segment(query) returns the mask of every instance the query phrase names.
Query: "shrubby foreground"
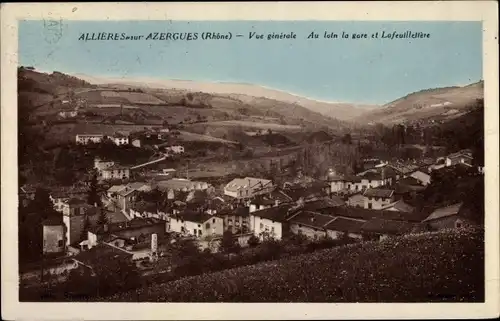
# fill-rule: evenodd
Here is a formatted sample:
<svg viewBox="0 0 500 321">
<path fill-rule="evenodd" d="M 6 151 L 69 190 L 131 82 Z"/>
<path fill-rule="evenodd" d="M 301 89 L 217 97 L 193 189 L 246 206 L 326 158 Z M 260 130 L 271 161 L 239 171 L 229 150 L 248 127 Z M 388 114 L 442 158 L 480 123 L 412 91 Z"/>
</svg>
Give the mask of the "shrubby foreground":
<svg viewBox="0 0 500 321">
<path fill-rule="evenodd" d="M 124 302 L 479 302 L 484 301 L 484 231 L 477 229 L 445 231 L 400 237 L 380 242 L 369 242 L 344 246 L 315 252 L 285 259 L 190 277 L 167 283 L 149 286 L 99 299 L 99 301 Z"/>
</svg>

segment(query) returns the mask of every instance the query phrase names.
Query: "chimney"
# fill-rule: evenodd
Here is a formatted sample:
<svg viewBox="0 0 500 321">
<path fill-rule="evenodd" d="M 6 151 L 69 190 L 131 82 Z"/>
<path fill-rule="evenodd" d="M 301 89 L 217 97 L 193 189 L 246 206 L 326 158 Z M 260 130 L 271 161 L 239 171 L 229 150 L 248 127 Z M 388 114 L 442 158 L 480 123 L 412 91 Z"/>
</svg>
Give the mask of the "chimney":
<svg viewBox="0 0 500 321">
<path fill-rule="evenodd" d="M 274 202 L 274 204 L 276 207 L 279 206 L 279 201 L 277 198 Z"/>
<path fill-rule="evenodd" d="M 381 172 L 382 175 L 382 180 L 384 185 L 385 183 L 385 167 L 382 168 L 382 174 Z"/>
<path fill-rule="evenodd" d="M 310 221 L 312 222 L 316 221 L 315 220 L 314 216 L 311 216 Z"/>
</svg>

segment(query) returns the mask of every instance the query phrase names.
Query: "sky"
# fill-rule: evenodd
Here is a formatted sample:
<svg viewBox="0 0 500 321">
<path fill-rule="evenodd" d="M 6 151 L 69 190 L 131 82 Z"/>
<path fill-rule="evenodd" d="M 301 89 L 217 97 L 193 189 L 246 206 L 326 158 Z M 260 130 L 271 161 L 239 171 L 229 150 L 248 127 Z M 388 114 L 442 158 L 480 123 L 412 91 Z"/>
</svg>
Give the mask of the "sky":
<svg viewBox="0 0 500 321">
<path fill-rule="evenodd" d="M 210 82 L 229 82 L 253 84 L 284 91 L 313 99 L 325 101 L 376 104 L 383 104 L 422 89 L 469 84 L 482 79 L 482 27 L 480 22 L 400 22 L 328 21 L 63 21 L 59 38 L 53 27 L 48 27 L 41 21 L 21 21 L 19 27 L 19 65 L 32 66 L 39 70 L 86 74 L 92 76 L 125 77 L 144 77 L 162 79 L 177 79 Z M 78 40 L 81 33 L 116 32 L 131 35 L 147 35 L 152 32 L 197 32 L 199 39 L 194 41 L 150 40 L 84 41 Z M 380 39 L 382 30 L 386 33 L 410 31 L 430 33 L 429 39 Z M 265 40 L 248 39 L 249 31 L 266 35 L 270 33 L 295 32 L 297 39 Z M 340 34 L 366 33 L 369 39 L 323 39 L 324 31 Z M 226 33 L 231 32 L 233 36 L 232 40 L 200 40 L 201 33 L 206 31 Z M 313 30 L 319 35 L 319 39 L 306 39 Z M 379 39 L 372 39 L 371 34 L 379 31 Z M 241 33 L 244 37 L 234 37 Z"/>
</svg>

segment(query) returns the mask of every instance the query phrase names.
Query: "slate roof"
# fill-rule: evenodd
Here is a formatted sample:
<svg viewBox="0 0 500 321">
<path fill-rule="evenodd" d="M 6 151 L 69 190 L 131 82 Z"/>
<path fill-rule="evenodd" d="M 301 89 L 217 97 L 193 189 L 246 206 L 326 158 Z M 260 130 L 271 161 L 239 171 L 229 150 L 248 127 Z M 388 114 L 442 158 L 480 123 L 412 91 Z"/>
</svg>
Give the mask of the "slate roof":
<svg viewBox="0 0 500 321">
<path fill-rule="evenodd" d="M 454 215 L 458 215 L 459 212 L 462 207 L 463 203 L 458 203 L 445 207 L 439 208 L 432 212 L 423 222 L 431 221 L 434 220 Z"/>
</svg>

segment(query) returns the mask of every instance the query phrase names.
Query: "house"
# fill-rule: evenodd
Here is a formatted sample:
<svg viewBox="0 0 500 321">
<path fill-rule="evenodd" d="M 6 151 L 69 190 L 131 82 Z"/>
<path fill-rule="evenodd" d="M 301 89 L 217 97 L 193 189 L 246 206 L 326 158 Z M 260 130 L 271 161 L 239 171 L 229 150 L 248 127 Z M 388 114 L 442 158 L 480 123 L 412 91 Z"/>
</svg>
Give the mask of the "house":
<svg viewBox="0 0 500 321">
<path fill-rule="evenodd" d="M 282 190 L 278 189 L 274 189 L 271 193 L 258 195 L 251 199 L 249 203 L 249 211 L 252 212 L 275 206 L 279 206 L 281 204 L 293 201 L 293 199 L 289 196 Z"/>
<path fill-rule="evenodd" d="M 325 182 L 315 182 L 306 186 L 289 186 L 283 190 L 293 201 L 297 201 L 298 199 L 302 198 L 306 201 L 311 200 L 315 200 L 323 198 L 330 194 L 330 185 Z"/>
<path fill-rule="evenodd" d="M 209 184 L 205 182 L 197 181 L 192 181 L 187 179 L 179 178 L 175 178 L 164 181 L 158 181 L 155 186 L 161 191 L 167 191 L 171 190 L 175 192 L 178 191 L 188 192 L 194 190 L 208 190 L 208 192 L 213 191 L 213 187 Z"/>
<path fill-rule="evenodd" d="M 317 240 L 326 237 L 327 233 L 325 226 L 336 218 L 335 217 L 328 215 L 318 213 L 309 211 L 302 210 L 297 213 L 289 218 L 288 219 L 288 224 L 291 232 L 295 234 L 303 235 L 312 240 Z"/>
<path fill-rule="evenodd" d="M 416 170 L 410 174 L 410 177 L 415 179 L 422 185 L 426 186 L 431 183 L 431 178 L 430 174 L 423 170 Z"/>
<path fill-rule="evenodd" d="M 365 171 L 356 175 L 361 178 L 361 190 L 365 191 L 364 190 L 368 188 L 373 188 L 390 185 L 394 182 L 396 178 L 396 174 L 394 170 L 388 167 L 384 167 L 376 168 Z"/>
<path fill-rule="evenodd" d="M 274 189 L 273 184 L 271 180 L 262 179 L 260 178 L 247 177 L 243 178 L 235 178 L 224 187 L 224 194 L 232 197 L 238 199 L 248 199 L 258 195 L 269 193 Z"/>
<path fill-rule="evenodd" d="M 377 218 L 398 221 L 403 221 L 416 223 L 420 223 L 427 216 L 425 213 L 415 212 L 415 211 L 410 213 L 408 212 L 384 210 L 378 210 L 368 209 L 356 207 L 336 207 L 329 214 L 333 216 L 347 218 L 364 220 L 366 221 Z"/>
<path fill-rule="evenodd" d="M 65 235 L 66 237 L 65 225 L 61 217 L 55 218 L 48 218 L 42 222 L 43 230 L 43 254 L 46 255 L 60 254 L 65 253 L 66 248 L 66 244 Z"/>
<path fill-rule="evenodd" d="M 380 208 L 381 210 L 390 211 L 395 211 L 402 212 L 411 213 L 416 209 L 410 205 L 406 203 L 402 200 L 398 200 L 398 201 L 385 205 Z"/>
<path fill-rule="evenodd" d="M 138 193 L 140 193 L 138 191 L 132 188 L 126 186 L 125 188 L 117 192 L 116 195 L 117 203 L 118 207 L 125 211 L 136 201 Z"/>
<path fill-rule="evenodd" d="M 76 137 L 76 143 L 86 145 L 90 143 L 101 143 L 104 139 L 104 135 L 102 134 L 77 134 Z"/>
<path fill-rule="evenodd" d="M 184 210 L 186 211 L 171 215 L 169 222 L 169 231 L 179 233 L 185 236 L 192 236 L 201 238 L 218 235 L 222 235 L 224 230 L 224 223 L 222 218 L 217 216 L 207 214 L 207 213 Z"/>
<path fill-rule="evenodd" d="M 446 164 L 447 167 L 457 165 L 459 164 L 471 167 L 473 166 L 473 160 L 472 151 L 468 150 L 461 150 L 461 151 L 448 155 L 445 160 Z"/>
<path fill-rule="evenodd" d="M 109 198 L 114 198 L 117 196 L 117 192 L 118 193 L 126 188 L 126 185 L 122 184 L 120 185 L 114 185 L 109 188 L 106 193 Z"/>
<path fill-rule="evenodd" d="M 250 230 L 250 215 L 249 207 L 243 206 L 239 206 L 233 209 L 226 209 L 218 212 L 217 216 L 222 217 L 224 221 L 224 230 L 230 230 L 233 234 L 248 233 Z"/>
<path fill-rule="evenodd" d="M 126 166 L 122 166 L 117 164 L 115 164 L 111 166 L 106 168 L 101 171 L 101 178 L 105 180 L 120 179 L 129 179 L 130 177 L 130 168 Z"/>
<path fill-rule="evenodd" d="M 307 211 L 315 212 L 323 214 L 329 214 L 333 212 L 336 207 L 345 206 L 345 203 L 342 198 L 341 198 L 337 196 L 333 196 L 332 198 L 325 198 L 313 201 L 305 202 L 303 206 L 303 209 Z"/>
<path fill-rule="evenodd" d="M 339 239 L 346 236 L 351 238 L 358 239 L 362 239 L 362 233 L 361 228 L 366 221 L 365 220 L 349 218 L 339 217 L 335 217 L 332 221 L 328 222 L 325 226 L 327 232 L 327 236 L 332 239 Z"/>
<path fill-rule="evenodd" d="M 62 118 L 73 118 L 77 116 L 78 115 L 78 111 L 76 110 L 64 110 L 62 111 L 61 111 L 57 114 Z"/>
<path fill-rule="evenodd" d="M 396 175 L 396 180 L 407 177 L 412 173 L 418 169 L 420 167 L 416 164 L 399 162 L 395 162 L 387 165 L 388 167 L 393 169 L 395 171 Z"/>
<path fill-rule="evenodd" d="M 468 218 L 468 211 L 464 208 L 463 203 L 457 203 L 452 205 L 444 207 L 439 208 L 435 210 L 425 219 L 421 222 L 426 224 L 432 228 L 436 230 L 450 228 L 460 228 L 476 224 Z"/>
<path fill-rule="evenodd" d="M 96 208 L 88 204 L 83 200 L 73 198 L 68 201 L 64 204 L 62 208 L 63 220 L 65 227 L 66 236 L 65 237 L 66 243 L 66 247 L 80 241 L 84 227 L 85 221 L 88 218 L 91 225 L 96 223 L 98 219 L 98 212 Z"/>
<path fill-rule="evenodd" d="M 114 144 L 118 146 L 124 145 L 128 145 L 129 143 L 129 136 L 118 132 L 113 135 L 115 136 L 109 137 L 111 141 L 113 141 Z"/>
<path fill-rule="evenodd" d="M 369 188 L 363 193 L 364 199 L 364 208 L 369 209 L 381 209 L 385 206 L 395 201 L 394 196 L 394 190 L 392 189 L 373 188 Z"/>
<path fill-rule="evenodd" d="M 155 234 L 159 237 L 166 235 L 166 223 L 165 221 L 153 218 L 135 218 L 129 221 L 106 224 L 90 228 L 88 234 L 88 247 L 91 248 L 95 246 L 102 241 L 107 239 L 110 236 L 133 240 L 144 239 L 151 239 L 151 235 Z"/>
<path fill-rule="evenodd" d="M 114 246 L 104 243 L 99 243 L 92 246 L 90 246 L 89 250 L 81 252 L 74 257 L 74 259 L 79 265 L 84 266 L 88 268 L 92 271 L 95 266 L 102 264 L 103 260 L 118 260 L 123 262 L 126 261 L 131 261 L 133 257 L 133 253 L 123 250 L 118 247 Z"/>
<path fill-rule="evenodd" d="M 157 204 L 149 202 L 141 201 L 129 205 L 131 206 L 128 209 L 129 213 L 129 217 L 134 218 L 146 218 L 158 216 L 157 214 L 158 212 L 158 208 Z"/>
<path fill-rule="evenodd" d="M 419 226 L 415 223 L 400 221 L 387 220 L 387 219 L 374 218 L 368 221 L 361 226 L 361 231 L 365 239 L 374 239 L 383 240 L 389 237 L 403 235 L 409 233 L 415 232 L 419 230 Z"/>
<path fill-rule="evenodd" d="M 365 205 L 365 197 L 364 197 L 362 192 L 359 192 L 352 194 L 347 197 L 347 205 L 353 207 L 364 207 Z"/>
<path fill-rule="evenodd" d="M 98 171 L 99 175 L 102 175 L 102 170 L 106 169 L 114 165 L 115 164 L 114 161 L 108 160 L 103 160 L 97 157 L 95 158 L 94 159 L 94 168 Z"/>
<path fill-rule="evenodd" d="M 174 145 L 172 146 L 167 146 L 164 148 L 167 153 L 178 154 L 184 153 L 185 151 L 184 147 L 180 145 Z"/>
<path fill-rule="evenodd" d="M 290 231 L 287 219 L 297 212 L 301 207 L 300 205 L 284 204 L 279 206 L 257 211 L 250 213 L 250 227 L 255 236 L 259 237 L 261 240 L 270 237 L 279 240 L 288 235 Z"/>
</svg>

